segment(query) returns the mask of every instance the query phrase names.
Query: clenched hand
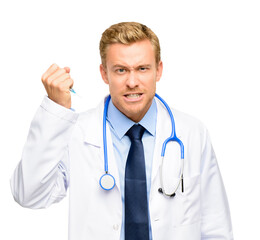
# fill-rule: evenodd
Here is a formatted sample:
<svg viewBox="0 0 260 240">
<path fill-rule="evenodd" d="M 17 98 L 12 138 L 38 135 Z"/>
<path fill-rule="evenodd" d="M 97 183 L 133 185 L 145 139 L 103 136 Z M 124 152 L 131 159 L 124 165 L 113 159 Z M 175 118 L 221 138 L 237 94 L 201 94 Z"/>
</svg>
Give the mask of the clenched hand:
<svg viewBox="0 0 260 240">
<path fill-rule="evenodd" d="M 61 68 L 56 64 L 52 64 L 47 71 L 43 74 L 41 79 L 49 98 L 53 101 L 67 108 L 71 108 L 71 97 L 70 88 L 72 88 L 74 82 L 71 78 L 70 74 L 70 68 L 68 67 Z"/>
</svg>

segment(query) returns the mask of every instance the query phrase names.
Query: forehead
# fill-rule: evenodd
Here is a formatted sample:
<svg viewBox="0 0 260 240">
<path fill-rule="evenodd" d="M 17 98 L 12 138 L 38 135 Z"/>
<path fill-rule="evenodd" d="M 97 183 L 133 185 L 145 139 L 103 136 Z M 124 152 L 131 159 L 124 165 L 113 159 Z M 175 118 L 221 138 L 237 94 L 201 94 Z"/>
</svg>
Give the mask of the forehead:
<svg viewBox="0 0 260 240">
<path fill-rule="evenodd" d="M 155 64 L 155 54 L 154 49 L 150 41 L 148 40 L 143 40 L 128 45 L 117 43 L 112 44 L 108 47 L 107 52 L 106 62 L 107 66 L 111 66 L 119 64 L 121 65 L 128 66 L 133 66 L 145 64 Z"/>
</svg>

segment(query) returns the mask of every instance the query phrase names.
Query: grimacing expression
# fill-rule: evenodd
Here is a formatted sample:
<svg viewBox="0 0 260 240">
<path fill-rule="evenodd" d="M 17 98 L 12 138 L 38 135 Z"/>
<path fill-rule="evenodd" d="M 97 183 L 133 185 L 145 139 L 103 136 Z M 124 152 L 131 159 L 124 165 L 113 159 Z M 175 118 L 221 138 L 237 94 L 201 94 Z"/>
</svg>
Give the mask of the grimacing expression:
<svg viewBox="0 0 260 240">
<path fill-rule="evenodd" d="M 101 63 L 100 68 L 100 72 L 105 83 L 109 85 L 110 92 L 112 101 L 119 111 L 135 122 L 139 122 L 144 116 L 150 107 L 152 103 L 156 90 L 156 84 L 161 78 L 163 66 L 161 60 L 157 65 L 156 63 L 154 50 L 150 40 L 141 40 L 129 45 L 125 45 L 120 43 L 115 43 L 110 45 L 107 50 L 106 68 Z"/>
</svg>

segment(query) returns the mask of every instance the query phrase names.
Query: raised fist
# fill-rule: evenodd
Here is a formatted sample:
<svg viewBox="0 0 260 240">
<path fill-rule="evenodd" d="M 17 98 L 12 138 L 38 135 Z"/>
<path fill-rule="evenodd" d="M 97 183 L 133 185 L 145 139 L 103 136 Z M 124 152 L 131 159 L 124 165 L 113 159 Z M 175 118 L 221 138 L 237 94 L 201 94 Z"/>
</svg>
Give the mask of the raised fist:
<svg viewBox="0 0 260 240">
<path fill-rule="evenodd" d="M 53 101 L 67 108 L 71 108 L 71 95 L 70 90 L 72 87 L 74 82 L 71 78 L 70 74 L 70 68 L 67 67 L 61 68 L 56 64 L 52 64 L 47 71 L 43 74 L 41 79 L 49 98 Z"/>
</svg>

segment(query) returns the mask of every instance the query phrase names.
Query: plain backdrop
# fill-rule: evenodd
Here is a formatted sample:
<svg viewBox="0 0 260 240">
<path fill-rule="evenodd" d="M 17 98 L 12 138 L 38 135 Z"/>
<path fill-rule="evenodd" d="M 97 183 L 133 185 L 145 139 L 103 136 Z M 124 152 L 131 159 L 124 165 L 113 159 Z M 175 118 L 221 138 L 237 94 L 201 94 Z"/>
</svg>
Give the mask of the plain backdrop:
<svg viewBox="0 0 260 240">
<path fill-rule="evenodd" d="M 15 202 L 11 194 L 9 180 L 20 159 L 31 121 L 45 94 L 41 81 L 41 76 L 52 63 L 56 63 L 61 67 L 70 66 L 71 75 L 75 82 L 74 88 L 81 97 L 73 96 L 73 106 L 80 111 L 96 106 L 108 92 L 108 87 L 102 81 L 99 71 L 100 60 L 98 46 L 102 32 L 112 24 L 123 21 L 136 21 L 146 24 L 158 35 L 161 44 L 164 67 L 163 75 L 156 91 L 173 107 L 201 119 L 209 130 L 228 196 L 231 211 L 235 240 L 260 239 L 259 227 L 260 201 L 259 189 L 260 181 L 259 157 L 260 115 L 259 107 L 260 99 L 259 93 L 260 65 L 260 10 L 259 1 L 248 0 L 166 1 L 142 0 L 120 1 L 108 0 L 84 1 L 75 0 L 13 1 L 0 1 L 0 75 L 1 87 L 0 162 L 0 239 L 54 240 L 67 239 L 68 225 L 68 197 L 47 209 L 39 210 L 24 209 Z"/>
</svg>

